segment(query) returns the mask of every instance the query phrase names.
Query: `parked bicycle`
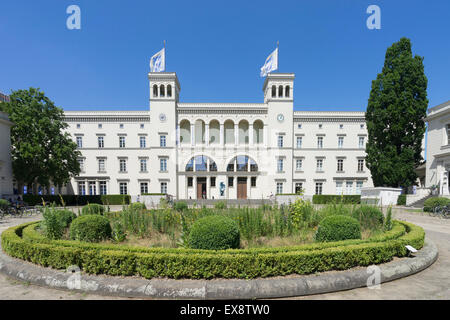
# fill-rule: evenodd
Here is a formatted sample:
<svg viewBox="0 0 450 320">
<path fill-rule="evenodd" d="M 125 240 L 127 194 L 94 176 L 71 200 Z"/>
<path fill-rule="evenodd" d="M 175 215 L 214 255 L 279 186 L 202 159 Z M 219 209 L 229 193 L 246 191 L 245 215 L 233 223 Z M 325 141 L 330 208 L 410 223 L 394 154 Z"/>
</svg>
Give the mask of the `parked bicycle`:
<svg viewBox="0 0 450 320">
<path fill-rule="evenodd" d="M 434 216 L 437 216 L 443 218 L 450 218 L 450 205 L 445 205 L 447 206 L 439 206 L 435 207 L 433 212 Z"/>
</svg>

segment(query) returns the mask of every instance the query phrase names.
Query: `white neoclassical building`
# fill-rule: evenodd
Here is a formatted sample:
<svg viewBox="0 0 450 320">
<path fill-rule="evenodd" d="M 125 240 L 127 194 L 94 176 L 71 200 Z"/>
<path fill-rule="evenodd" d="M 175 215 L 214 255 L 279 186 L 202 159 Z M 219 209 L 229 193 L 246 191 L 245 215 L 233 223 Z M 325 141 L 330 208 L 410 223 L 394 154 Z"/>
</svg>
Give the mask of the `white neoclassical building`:
<svg viewBox="0 0 450 320">
<path fill-rule="evenodd" d="M 13 124 L 9 119 L 7 114 L 3 112 L 0 112 L 0 198 L 4 198 L 9 199 L 13 194 L 13 177 L 11 159 L 11 147 L 10 130 Z"/>
<path fill-rule="evenodd" d="M 450 196 L 449 187 L 450 157 L 450 101 L 448 101 L 439 105 L 429 109 L 426 120 L 428 124 L 427 141 L 427 145 L 426 150 L 427 154 L 426 161 L 426 177 L 425 186 L 429 188 L 436 185 L 439 195 Z"/>
<path fill-rule="evenodd" d="M 270 73 L 263 84 L 264 103 L 183 103 L 179 101 L 181 89 L 176 73 L 158 73 L 149 73 L 150 111 L 66 111 L 65 116 L 69 126 L 68 131 L 76 141 L 83 156 L 79 159 L 82 169 L 82 173 L 68 184 L 67 192 L 78 194 L 122 194 L 167 193 L 179 199 L 267 199 L 269 195 L 295 193 L 302 189 L 306 195 L 321 194 L 359 194 L 361 187 L 373 187 L 369 170 L 365 166 L 365 147 L 367 136 L 364 112 L 316 112 L 294 111 L 294 73 Z"/>
</svg>

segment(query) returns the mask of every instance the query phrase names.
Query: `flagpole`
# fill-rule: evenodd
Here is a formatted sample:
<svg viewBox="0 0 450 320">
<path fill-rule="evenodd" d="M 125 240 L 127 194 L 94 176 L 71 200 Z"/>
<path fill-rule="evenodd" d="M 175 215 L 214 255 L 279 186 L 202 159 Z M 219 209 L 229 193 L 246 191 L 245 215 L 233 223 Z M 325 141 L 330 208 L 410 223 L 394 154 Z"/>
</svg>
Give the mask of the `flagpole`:
<svg viewBox="0 0 450 320">
<path fill-rule="evenodd" d="M 166 73 L 166 50 L 165 52 L 166 44 L 166 40 L 164 40 L 164 70 Z"/>
<path fill-rule="evenodd" d="M 279 54 L 279 41 L 277 41 L 277 71 L 279 68 L 279 56 L 278 58 Z"/>
</svg>

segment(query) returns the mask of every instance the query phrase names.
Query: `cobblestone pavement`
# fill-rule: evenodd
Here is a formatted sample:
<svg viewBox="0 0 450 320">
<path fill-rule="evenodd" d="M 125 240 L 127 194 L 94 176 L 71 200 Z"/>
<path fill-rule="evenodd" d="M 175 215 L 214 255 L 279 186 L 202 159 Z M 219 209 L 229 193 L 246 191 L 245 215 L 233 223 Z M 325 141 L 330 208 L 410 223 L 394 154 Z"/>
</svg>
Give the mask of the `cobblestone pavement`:
<svg viewBox="0 0 450 320">
<path fill-rule="evenodd" d="M 431 267 L 417 274 L 391 282 L 382 284 L 380 289 L 374 289 L 362 288 L 333 293 L 309 296 L 295 297 L 286 299 L 343 299 L 347 300 L 352 299 L 450 299 L 450 220 L 441 219 L 418 212 L 413 212 L 403 209 L 395 209 L 394 214 L 395 219 L 410 221 L 425 228 L 427 239 L 431 239 L 437 246 L 439 250 L 439 258 Z M 88 300 L 111 299 L 124 299 L 116 297 L 109 297 L 51 289 L 24 283 L 0 274 L 0 300 L 24 300 Z M 39 219 L 39 216 L 23 218 L 12 218 L 0 220 L 0 232 L 13 225 Z"/>
</svg>

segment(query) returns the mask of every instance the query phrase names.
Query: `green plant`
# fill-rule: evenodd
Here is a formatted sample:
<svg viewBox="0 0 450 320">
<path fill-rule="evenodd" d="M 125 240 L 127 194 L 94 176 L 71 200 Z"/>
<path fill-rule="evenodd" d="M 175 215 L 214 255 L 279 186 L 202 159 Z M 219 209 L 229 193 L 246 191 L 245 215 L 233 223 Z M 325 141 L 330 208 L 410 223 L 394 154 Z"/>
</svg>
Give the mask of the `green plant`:
<svg viewBox="0 0 450 320">
<path fill-rule="evenodd" d="M 316 241 L 322 242 L 329 241 L 337 241 L 351 239 L 361 239 L 361 233 L 360 226 L 357 220 L 353 218 L 348 216 L 338 215 L 332 215 L 325 218 L 320 223 L 317 230 L 315 237 Z"/>
<path fill-rule="evenodd" d="M 323 204 L 336 203 L 355 204 L 359 204 L 361 200 L 361 196 L 359 195 L 313 195 L 313 199 L 312 200 L 313 204 Z"/>
<path fill-rule="evenodd" d="M 184 211 L 188 209 L 188 206 L 186 202 L 184 201 L 176 201 L 174 204 L 174 209 L 179 212 Z"/>
<path fill-rule="evenodd" d="M 75 213 L 74 213 L 70 210 L 56 210 L 55 213 L 57 216 L 63 228 L 68 228 L 72 221 L 77 217 Z"/>
<path fill-rule="evenodd" d="M 307 227 L 312 227 L 316 225 L 316 221 L 315 216 L 316 213 L 311 203 L 302 199 L 297 199 L 295 202 L 289 205 L 289 212 L 292 223 L 296 228 Z"/>
<path fill-rule="evenodd" d="M 387 212 L 385 221 L 384 226 L 385 231 L 393 230 L 392 229 L 393 225 L 392 218 L 392 208 L 393 207 L 389 206 Z"/>
<path fill-rule="evenodd" d="M 219 201 L 215 203 L 214 208 L 219 210 L 223 210 L 227 208 L 227 205 L 225 201 Z"/>
<path fill-rule="evenodd" d="M 136 210 L 146 210 L 146 206 L 145 203 L 137 202 L 130 204 L 130 208 Z"/>
<path fill-rule="evenodd" d="M 238 226 L 232 219 L 222 216 L 215 215 L 205 217 L 195 222 L 190 231 L 188 242 L 190 248 L 199 249 L 222 250 L 232 248 L 238 248 L 240 244 L 240 234 Z"/>
<path fill-rule="evenodd" d="M 362 205 L 355 209 L 352 214 L 352 217 L 359 221 L 360 224 L 363 229 L 373 229 L 382 228 L 384 220 L 384 216 L 380 209 L 375 206 L 366 205 Z"/>
<path fill-rule="evenodd" d="M 397 205 L 402 205 L 402 206 L 406 205 L 406 194 L 401 194 L 400 196 L 399 194 L 397 201 Z"/>
<path fill-rule="evenodd" d="M 93 214 L 95 215 L 84 215 L 77 218 L 73 221 L 70 227 L 70 238 L 74 240 L 84 241 L 89 242 L 97 242 L 111 238 L 111 227 L 109 221 L 106 217 L 99 215 Z"/>
<path fill-rule="evenodd" d="M 2 199 L 0 199 L 0 211 L 1 211 L 5 212 L 8 208 L 10 204 L 8 200 Z"/>
<path fill-rule="evenodd" d="M 41 225 L 44 235 L 49 239 L 55 239 L 53 240 L 61 239 L 64 233 L 64 227 L 63 219 L 58 215 L 58 211 L 53 207 L 49 207 L 47 206 L 43 208 L 43 222 L 42 220 Z"/>
<path fill-rule="evenodd" d="M 127 235 L 125 226 L 123 224 L 120 220 L 113 220 L 111 224 L 111 237 L 114 242 L 122 242 L 126 239 Z"/>
<path fill-rule="evenodd" d="M 99 204 L 88 204 L 82 208 L 81 215 L 95 215 L 93 214 L 103 215 L 105 211 L 105 207 Z"/>
<path fill-rule="evenodd" d="M 450 199 L 442 197 L 433 197 L 426 200 L 425 201 L 423 210 L 427 212 L 433 212 L 436 207 L 441 206 L 445 206 L 450 204 Z"/>
</svg>

